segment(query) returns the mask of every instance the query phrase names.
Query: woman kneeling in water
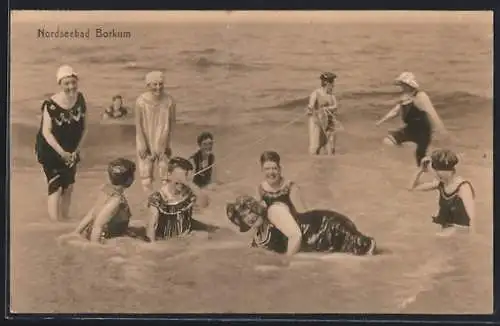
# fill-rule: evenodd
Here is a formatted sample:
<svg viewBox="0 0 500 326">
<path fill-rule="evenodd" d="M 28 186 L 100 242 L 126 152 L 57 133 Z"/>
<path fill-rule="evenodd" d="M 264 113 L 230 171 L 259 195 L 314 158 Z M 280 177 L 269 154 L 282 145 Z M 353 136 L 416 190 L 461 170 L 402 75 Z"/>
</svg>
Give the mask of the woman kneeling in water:
<svg viewBox="0 0 500 326">
<path fill-rule="evenodd" d="M 136 167 L 135 163 L 122 157 L 109 163 L 108 168 L 109 183 L 105 184 L 101 189 L 97 200 L 95 204 L 77 227 L 74 233 L 81 235 L 93 242 L 101 242 L 105 239 L 127 235 L 131 214 L 127 200 L 124 194 L 124 190 L 128 188 L 133 184 Z"/>
<path fill-rule="evenodd" d="M 458 158 L 456 154 L 450 150 L 443 149 L 439 149 L 432 152 L 431 157 L 425 157 L 422 161 L 422 166 L 413 179 L 410 186 L 410 190 L 418 190 L 422 191 L 439 190 L 439 210 L 436 217 L 432 217 L 433 223 L 439 224 L 443 230 L 450 228 L 469 228 L 474 231 L 475 214 L 474 189 L 470 181 L 464 179 L 456 174 L 455 166 L 458 164 Z M 429 168 L 430 165 L 437 179 L 429 182 L 421 182 L 420 178 Z"/>
<path fill-rule="evenodd" d="M 150 219 L 147 229 L 147 237 L 152 242 L 162 239 L 166 239 L 185 235 L 196 229 L 198 230 L 213 231 L 216 227 L 209 226 L 199 221 L 193 219 L 193 212 L 195 204 L 200 208 L 208 207 L 208 198 L 197 185 L 195 185 L 188 174 L 193 171 L 193 166 L 188 160 L 180 157 L 174 157 L 167 163 L 167 173 L 165 182 L 159 191 L 155 191 L 149 196 L 148 203 L 151 212 Z"/>
<path fill-rule="evenodd" d="M 324 252 L 333 253 L 337 252 L 350 253 L 356 255 L 373 255 L 376 245 L 374 239 L 365 235 L 358 231 L 354 223 L 347 217 L 339 213 L 329 210 L 311 210 L 296 214 L 296 222 L 301 231 L 299 251 L 306 252 Z M 240 232 L 248 232 L 251 228 L 255 230 L 252 243 L 252 247 L 262 248 L 279 253 L 290 255 L 296 253 L 289 250 L 288 228 L 280 222 L 280 216 L 288 213 L 288 209 L 284 203 L 276 203 L 267 209 L 252 196 L 239 196 L 235 202 L 226 205 L 226 214 L 229 220 L 239 228 Z"/>
</svg>

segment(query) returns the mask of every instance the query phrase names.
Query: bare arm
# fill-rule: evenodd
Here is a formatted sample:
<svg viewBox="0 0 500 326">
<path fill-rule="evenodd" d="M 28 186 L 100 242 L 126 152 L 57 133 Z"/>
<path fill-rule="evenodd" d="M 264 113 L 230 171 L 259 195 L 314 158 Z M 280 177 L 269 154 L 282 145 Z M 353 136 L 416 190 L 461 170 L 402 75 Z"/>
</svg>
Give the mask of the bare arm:
<svg viewBox="0 0 500 326">
<path fill-rule="evenodd" d="M 419 92 L 414 100 L 415 105 L 426 112 L 430 119 L 433 126 L 434 130 L 441 132 L 447 132 L 442 121 L 434 107 L 428 95 L 424 92 Z"/>
<path fill-rule="evenodd" d="M 42 134 L 45 139 L 50 146 L 61 156 L 63 157 L 64 156 L 66 152 L 65 151 L 60 145 L 52 133 L 52 121 L 46 107 L 43 109 L 42 126 Z"/>
<path fill-rule="evenodd" d="M 402 105 L 398 104 L 390 110 L 385 116 L 378 121 L 377 120 L 376 125 L 379 125 L 383 123 L 388 120 L 392 119 L 399 115 L 401 107 L 401 106 Z"/>
<path fill-rule="evenodd" d="M 470 227 L 472 232 L 475 232 L 476 226 L 475 206 L 474 195 L 470 185 L 467 184 L 467 186 L 461 186 L 459 191 L 459 195 L 462 200 L 463 203 L 468 216 L 469 216 L 470 220 Z"/>
<path fill-rule="evenodd" d="M 135 116 L 136 138 L 136 144 L 138 152 L 149 150 L 148 149 L 146 145 L 146 139 L 145 135 L 144 128 L 142 113 L 142 109 L 140 101 L 140 99 L 139 98 L 136 102 L 135 109 Z"/>
<path fill-rule="evenodd" d="M 300 249 L 302 238 L 302 234 L 300 229 L 294 218 L 290 213 L 287 207 L 284 205 L 275 204 L 268 208 L 268 217 L 271 223 L 283 233 L 288 239 L 287 252 L 285 253 L 289 256 L 291 256 L 298 252 Z"/>
<path fill-rule="evenodd" d="M 207 207 L 209 202 L 208 197 L 198 186 L 191 181 L 187 181 L 186 183 L 185 181 L 185 186 L 189 187 L 193 193 L 196 197 L 196 206 L 199 208 L 205 208 Z"/>
<path fill-rule="evenodd" d="M 420 179 L 424 172 L 421 168 L 414 176 L 411 181 L 409 189 L 411 191 L 415 190 L 422 191 L 428 191 L 437 189 L 439 185 L 439 181 L 438 180 L 434 180 L 430 182 L 427 182 L 423 183 Z"/>
<path fill-rule="evenodd" d="M 118 211 L 121 200 L 121 198 L 117 196 L 112 196 L 114 197 L 109 198 L 102 208 L 96 213 L 96 217 L 93 226 L 91 236 L 90 238 L 91 242 L 99 242 L 104 226 L 109 222 Z"/>
<path fill-rule="evenodd" d="M 317 96 L 316 91 L 314 91 L 310 94 L 309 98 L 309 102 L 308 105 L 306 109 L 306 112 L 310 115 L 312 115 L 316 106 L 317 100 Z"/>
<path fill-rule="evenodd" d="M 84 99 L 83 102 L 83 103 L 85 107 L 85 116 L 83 119 L 83 129 L 82 136 L 76 148 L 75 152 L 79 152 L 81 150 L 82 146 L 84 143 L 88 133 L 87 125 L 88 127 L 87 119 L 88 119 L 86 115 L 87 115 L 86 104 Z"/>
<path fill-rule="evenodd" d="M 156 238 L 156 229 L 158 221 L 159 213 L 158 209 L 156 207 L 150 206 L 149 211 L 150 209 L 150 217 L 147 228 L 147 236 L 151 242 L 155 242 Z"/>
<path fill-rule="evenodd" d="M 308 210 L 307 209 L 307 208 L 302 197 L 299 187 L 295 184 L 294 183 L 291 187 L 290 192 L 290 197 L 291 201 L 295 208 L 298 213 L 302 213 Z"/>
</svg>

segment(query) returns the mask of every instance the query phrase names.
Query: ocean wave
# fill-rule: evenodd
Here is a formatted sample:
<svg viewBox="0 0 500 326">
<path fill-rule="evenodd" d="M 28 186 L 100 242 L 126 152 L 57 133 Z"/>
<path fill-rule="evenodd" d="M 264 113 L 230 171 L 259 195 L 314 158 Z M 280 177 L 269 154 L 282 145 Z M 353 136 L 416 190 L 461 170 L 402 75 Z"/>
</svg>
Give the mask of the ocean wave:
<svg viewBox="0 0 500 326">
<path fill-rule="evenodd" d="M 182 50 L 178 53 L 183 55 L 187 54 L 191 55 L 208 54 L 213 54 L 217 52 L 218 51 L 214 48 L 204 48 L 206 49 L 196 50 Z"/>
<path fill-rule="evenodd" d="M 227 61 L 220 61 L 213 59 L 208 58 L 204 56 L 189 59 L 189 63 L 194 65 L 197 70 L 200 71 L 206 70 L 213 67 L 218 68 L 224 68 L 230 71 L 238 71 L 245 72 L 259 70 L 267 70 L 268 66 L 264 64 L 249 64 Z"/>
</svg>

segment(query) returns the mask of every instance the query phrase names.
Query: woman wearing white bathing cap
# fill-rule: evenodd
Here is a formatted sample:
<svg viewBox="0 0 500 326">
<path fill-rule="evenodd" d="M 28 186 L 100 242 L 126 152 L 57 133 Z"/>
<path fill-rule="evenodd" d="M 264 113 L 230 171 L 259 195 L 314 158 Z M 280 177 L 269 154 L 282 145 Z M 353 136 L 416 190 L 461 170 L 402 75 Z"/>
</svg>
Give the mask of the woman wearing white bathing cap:
<svg viewBox="0 0 500 326">
<path fill-rule="evenodd" d="M 71 197 L 77 169 L 77 165 L 80 160 L 79 154 L 87 130 L 86 125 L 86 103 L 83 95 L 78 90 L 78 76 L 71 66 L 63 65 L 57 71 L 56 80 L 62 90 L 44 101 L 41 107 L 42 115 L 41 125 L 36 137 L 35 151 L 39 162 L 42 166 L 48 182 L 48 212 L 51 220 L 59 220 L 68 218 L 71 201 Z"/>
<path fill-rule="evenodd" d="M 136 146 L 138 158 L 138 166 L 142 184 L 146 192 L 152 192 L 152 186 L 154 179 L 154 166 L 158 166 L 160 177 L 163 180 L 166 176 L 166 170 L 168 161 L 171 155 L 171 140 L 172 132 L 176 119 L 176 105 L 173 98 L 164 91 L 164 74 L 159 71 L 152 71 L 146 75 L 145 80 L 147 91 L 142 94 L 137 98 L 135 107 L 136 125 Z"/>
<path fill-rule="evenodd" d="M 388 136 L 384 139 L 384 143 L 388 145 L 400 145 L 405 142 L 412 142 L 417 145 L 415 155 L 417 166 L 420 166 L 421 160 L 425 157 L 431 141 L 433 131 L 438 131 L 444 134 L 448 134 L 442 121 L 436 111 L 431 101 L 426 93 L 420 89 L 415 77 L 411 72 L 403 72 L 395 79 L 394 83 L 400 87 L 402 92 L 402 96 L 398 104 L 381 119 L 375 124 L 379 125 L 388 120 L 400 115 L 406 126 L 398 130 L 390 132 Z"/>
</svg>

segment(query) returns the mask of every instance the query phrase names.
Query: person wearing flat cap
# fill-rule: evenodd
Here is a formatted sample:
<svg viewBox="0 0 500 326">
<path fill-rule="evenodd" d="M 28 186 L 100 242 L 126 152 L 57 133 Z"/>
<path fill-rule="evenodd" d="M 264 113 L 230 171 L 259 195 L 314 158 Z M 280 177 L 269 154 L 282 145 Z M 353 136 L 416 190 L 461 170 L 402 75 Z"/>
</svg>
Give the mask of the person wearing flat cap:
<svg viewBox="0 0 500 326">
<path fill-rule="evenodd" d="M 139 96 L 136 101 L 135 109 L 136 129 L 136 146 L 138 158 L 138 168 L 143 188 L 148 193 L 152 192 L 154 177 L 154 169 L 157 165 L 161 180 L 166 179 L 166 169 L 168 161 L 171 155 L 171 142 L 172 134 L 176 119 L 176 105 L 174 100 L 164 89 L 164 74 L 159 71 L 152 71 L 147 74 L 145 80 L 147 91 Z"/>
<path fill-rule="evenodd" d="M 457 155 L 453 151 L 446 149 L 437 149 L 432 152 L 430 156 L 423 158 L 421 168 L 412 179 L 409 189 L 412 190 L 424 191 L 439 190 L 439 209 L 436 217 L 432 217 L 432 222 L 438 224 L 443 229 L 466 229 L 474 232 L 475 226 L 475 205 L 474 201 L 475 193 L 471 182 L 456 174 L 456 166 L 459 161 Z M 435 177 L 434 181 L 424 182 L 420 180 L 423 174 L 431 169 Z"/>
<path fill-rule="evenodd" d="M 40 127 L 36 137 L 35 150 L 38 162 L 42 165 L 48 184 L 48 212 L 51 219 L 55 221 L 68 219 L 78 163 L 80 159 L 80 150 L 83 144 L 87 130 L 86 115 L 86 102 L 82 93 L 78 91 L 78 74 L 69 65 L 63 65 L 57 70 L 56 81 L 62 90 L 44 101 L 41 107 L 42 117 Z"/>
<path fill-rule="evenodd" d="M 340 128 L 340 123 L 337 118 L 338 116 L 338 109 L 336 97 L 333 93 L 334 83 L 337 77 L 333 72 L 323 72 L 320 76 L 321 87 L 313 91 L 309 98 L 309 103 L 306 112 L 309 117 L 308 125 L 309 131 L 309 153 L 312 155 L 319 155 L 322 149 L 326 149 L 327 156 L 335 154 L 336 146 L 336 131 Z"/>
<path fill-rule="evenodd" d="M 422 159 L 427 155 L 427 151 L 431 143 L 433 131 L 437 131 L 443 134 L 448 135 L 444 125 L 427 94 L 421 90 L 413 73 L 409 72 L 403 72 L 396 78 L 394 83 L 400 87 L 402 92 L 401 98 L 397 105 L 375 124 L 378 126 L 388 120 L 400 115 L 405 125 L 404 127 L 389 133 L 384 140 L 384 144 L 393 146 L 402 144 L 406 142 L 412 142 L 416 144 L 415 158 L 417 166 L 420 166 Z"/>
</svg>

